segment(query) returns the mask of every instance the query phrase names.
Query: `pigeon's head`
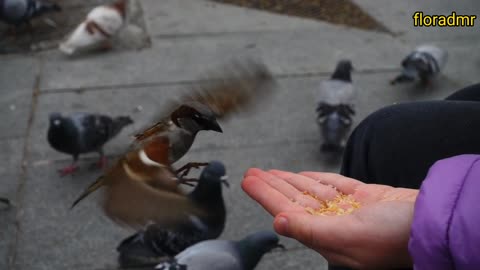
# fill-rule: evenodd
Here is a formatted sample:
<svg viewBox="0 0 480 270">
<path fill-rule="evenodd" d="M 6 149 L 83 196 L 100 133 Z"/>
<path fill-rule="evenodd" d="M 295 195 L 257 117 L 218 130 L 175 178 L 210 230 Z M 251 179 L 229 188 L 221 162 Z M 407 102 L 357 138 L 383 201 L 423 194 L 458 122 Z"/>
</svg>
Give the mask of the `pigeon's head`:
<svg viewBox="0 0 480 270">
<path fill-rule="evenodd" d="M 331 79 L 335 79 L 345 81 L 351 82 L 351 73 L 354 69 L 351 61 L 349 60 L 342 60 L 337 63 L 336 69 L 332 75 Z"/>
<path fill-rule="evenodd" d="M 211 161 L 205 168 L 202 172 L 200 178 L 201 179 L 208 179 L 207 181 L 211 182 L 212 183 L 222 183 L 228 186 L 226 171 L 224 164 L 219 161 Z"/>
<path fill-rule="evenodd" d="M 57 112 L 52 112 L 49 117 L 50 125 L 52 127 L 59 127 L 61 126 L 63 122 L 63 118 L 61 114 Z"/>
<path fill-rule="evenodd" d="M 266 230 L 267 231 L 259 231 L 249 235 L 241 241 L 243 241 L 248 242 L 250 245 L 255 246 L 258 250 L 260 252 L 264 254 L 276 248 L 285 248 L 279 242 L 279 237 L 274 232 Z"/>
<path fill-rule="evenodd" d="M 192 131 L 209 130 L 219 132 L 223 132 L 220 126 L 217 121 L 215 113 L 211 109 L 204 105 L 200 103 L 196 102 L 190 102 L 182 105 L 172 113 L 171 118 L 175 125 Z"/>
<path fill-rule="evenodd" d="M 237 246 L 244 265 L 244 269 L 254 269 L 264 254 L 276 248 L 280 248 L 285 249 L 283 245 L 279 244 L 279 238 L 274 232 L 270 231 L 259 231 L 249 235 L 243 239 L 237 242 Z"/>
</svg>

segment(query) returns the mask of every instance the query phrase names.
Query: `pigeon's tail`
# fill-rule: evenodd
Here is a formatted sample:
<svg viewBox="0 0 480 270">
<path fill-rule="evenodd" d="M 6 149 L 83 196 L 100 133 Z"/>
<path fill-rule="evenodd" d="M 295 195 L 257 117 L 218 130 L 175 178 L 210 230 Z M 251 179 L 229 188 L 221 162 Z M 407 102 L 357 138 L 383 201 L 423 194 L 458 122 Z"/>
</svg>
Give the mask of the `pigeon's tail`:
<svg viewBox="0 0 480 270">
<path fill-rule="evenodd" d="M 132 268 L 145 267 L 149 266 L 152 267 L 164 261 L 169 259 L 169 257 L 162 254 L 157 253 L 146 243 L 145 238 L 145 231 L 140 231 L 125 239 L 118 245 L 117 250 L 119 253 L 118 262 L 122 268 Z"/>
<path fill-rule="evenodd" d="M 133 121 L 130 117 L 126 116 L 121 116 L 113 119 L 111 133 L 111 137 L 113 137 L 117 135 L 124 127 L 129 125 L 133 123 Z"/>
<path fill-rule="evenodd" d="M 39 16 L 46 13 L 53 12 L 58 12 L 62 11 L 62 7 L 55 3 L 53 3 L 42 1 L 37 1 L 34 9 L 33 16 Z"/>
<path fill-rule="evenodd" d="M 175 234 L 154 225 L 150 225 L 144 230 L 139 231 L 133 235 L 125 239 L 118 245 L 117 250 L 119 252 L 119 256 L 118 260 L 121 267 L 126 268 L 152 266 L 169 261 L 174 256 L 189 246 L 199 241 L 189 242 L 185 242 L 177 238 Z"/>
<path fill-rule="evenodd" d="M 415 77 L 407 73 L 403 73 L 399 75 L 389 83 L 392 85 L 396 85 L 394 84 L 400 83 L 411 82 L 415 80 Z"/>
<path fill-rule="evenodd" d="M 180 264 L 174 259 L 170 259 L 170 260 L 157 265 L 155 268 L 157 270 L 187 270 L 187 265 Z"/>
</svg>

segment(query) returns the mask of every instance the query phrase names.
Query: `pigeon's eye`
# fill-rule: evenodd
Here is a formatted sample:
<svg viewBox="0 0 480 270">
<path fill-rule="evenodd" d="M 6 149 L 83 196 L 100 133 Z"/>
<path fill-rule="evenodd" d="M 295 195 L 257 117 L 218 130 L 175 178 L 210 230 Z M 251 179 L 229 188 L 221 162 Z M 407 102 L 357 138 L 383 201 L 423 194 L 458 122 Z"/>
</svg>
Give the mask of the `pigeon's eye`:
<svg viewBox="0 0 480 270">
<path fill-rule="evenodd" d="M 57 126 L 60 125 L 61 121 L 57 119 L 53 121 L 53 124 Z"/>
</svg>

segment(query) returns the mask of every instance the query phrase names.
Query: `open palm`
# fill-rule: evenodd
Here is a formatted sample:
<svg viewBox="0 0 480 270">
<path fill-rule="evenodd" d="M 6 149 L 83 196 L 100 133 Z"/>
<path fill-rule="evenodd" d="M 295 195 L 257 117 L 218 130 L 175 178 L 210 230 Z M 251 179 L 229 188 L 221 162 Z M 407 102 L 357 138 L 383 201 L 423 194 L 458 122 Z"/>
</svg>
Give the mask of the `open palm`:
<svg viewBox="0 0 480 270">
<path fill-rule="evenodd" d="M 294 238 L 323 255 L 331 264 L 344 265 L 359 269 L 382 268 L 390 268 L 411 266 L 411 261 L 407 247 L 415 200 L 419 190 L 398 188 L 382 185 L 366 184 L 357 180 L 331 173 L 305 172 L 297 174 L 283 171 L 273 170 L 267 172 L 259 169 L 249 169 L 246 174 L 242 186 L 246 193 L 259 203 L 271 214 L 275 216 L 274 227 L 279 234 Z M 362 206 L 351 214 L 339 216 L 315 216 L 306 212 L 305 207 L 319 208 L 322 201 L 331 200 L 337 196 L 339 192 L 352 195 Z M 315 195 L 316 199 L 307 194 Z"/>
</svg>

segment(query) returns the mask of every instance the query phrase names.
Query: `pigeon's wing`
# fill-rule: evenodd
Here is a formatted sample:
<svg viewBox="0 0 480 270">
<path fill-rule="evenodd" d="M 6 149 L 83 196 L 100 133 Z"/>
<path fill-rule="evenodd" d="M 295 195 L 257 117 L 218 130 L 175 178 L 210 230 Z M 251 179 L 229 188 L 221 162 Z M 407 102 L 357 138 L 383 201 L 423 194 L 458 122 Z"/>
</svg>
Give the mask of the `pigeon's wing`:
<svg viewBox="0 0 480 270">
<path fill-rule="evenodd" d="M 352 83 L 338 80 L 325 80 L 320 83 L 319 92 L 318 90 L 317 101 L 320 103 L 325 103 L 331 105 L 338 105 L 343 104 L 353 106 L 355 101 L 355 96 L 356 96 L 354 87 Z"/>
<path fill-rule="evenodd" d="M 117 174 L 108 176 L 115 182 L 105 186 L 104 209 L 107 215 L 113 220 L 120 224 L 135 228 L 141 228 L 150 223 L 154 223 L 169 229 L 178 225 L 189 221 L 189 216 L 193 215 L 198 216 L 203 214 L 184 193 L 179 190 L 175 191 L 157 188 L 142 181 L 138 181 L 138 175 L 129 169 L 127 164 L 121 163 L 124 170 L 117 170 Z M 161 181 L 174 181 L 174 179 L 165 179 Z"/>
<path fill-rule="evenodd" d="M 191 85 L 179 99 L 175 101 L 171 101 L 166 107 L 164 112 L 160 114 L 162 116 L 155 118 L 161 120 L 136 136 L 137 140 L 142 140 L 152 135 L 168 129 L 170 121 L 169 117 L 171 113 L 181 105 L 190 102 L 198 102 L 207 106 L 216 114 L 217 118 L 225 118 L 238 111 L 244 110 L 272 92 L 275 83 L 272 75 L 268 69 L 263 63 L 249 59 L 234 61 L 201 78 L 199 83 L 195 85 Z"/>
<path fill-rule="evenodd" d="M 80 135 L 80 138 L 83 142 L 85 146 L 88 150 L 92 150 L 100 148 L 104 144 L 111 138 L 111 131 L 113 123 L 112 118 L 102 115 L 90 114 L 82 113 L 78 113 L 71 116 L 74 124 L 78 130 Z"/>
</svg>

